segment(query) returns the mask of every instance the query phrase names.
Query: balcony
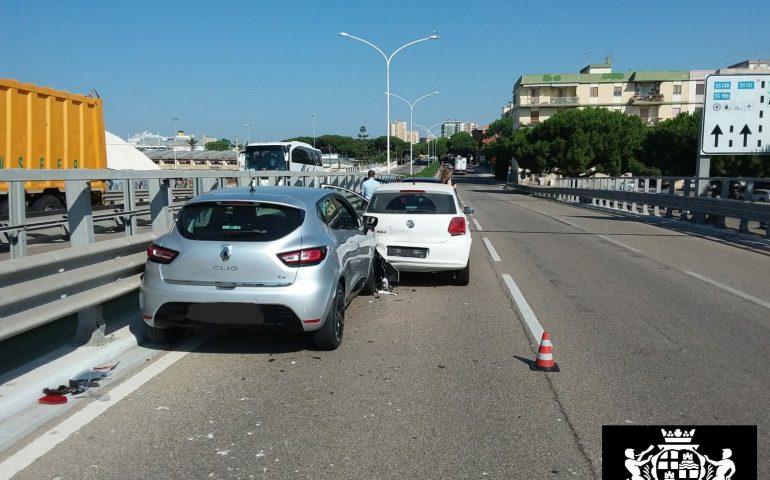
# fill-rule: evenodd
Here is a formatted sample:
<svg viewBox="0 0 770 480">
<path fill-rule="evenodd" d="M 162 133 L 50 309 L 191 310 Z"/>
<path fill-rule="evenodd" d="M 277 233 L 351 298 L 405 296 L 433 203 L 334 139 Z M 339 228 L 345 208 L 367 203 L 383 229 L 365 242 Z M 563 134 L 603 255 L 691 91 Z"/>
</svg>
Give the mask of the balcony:
<svg viewBox="0 0 770 480">
<path fill-rule="evenodd" d="M 549 105 L 577 105 L 579 102 L 579 97 L 575 96 L 568 96 L 564 97 L 550 97 Z"/>
<path fill-rule="evenodd" d="M 637 94 L 632 97 L 629 103 L 634 104 L 658 104 L 664 102 L 664 94 L 652 93 L 654 94 Z"/>
</svg>

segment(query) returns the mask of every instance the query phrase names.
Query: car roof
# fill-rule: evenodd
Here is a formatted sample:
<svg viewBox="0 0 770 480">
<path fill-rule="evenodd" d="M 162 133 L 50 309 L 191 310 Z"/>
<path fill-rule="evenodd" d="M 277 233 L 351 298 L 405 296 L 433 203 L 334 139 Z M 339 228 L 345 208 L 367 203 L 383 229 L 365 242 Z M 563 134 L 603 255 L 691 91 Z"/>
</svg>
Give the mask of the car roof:
<svg viewBox="0 0 770 480">
<path fill-rule="evenodd" d="M 418 188 L 419 190 L 428 192 L 447 193 L 455 193 L 454 187 L 443 183 L 421 182 Z M 395 192 L 403 190 L 415 190 L 415 185 L 410 182 L 395 182 L 382 185 L 376 189 L 375 193 L 388 192 Z"/>
<path fill-rule="evenodd" d="M 400 183 L 411 183 L 415 182 L 415 183 L 419 182 L 428 183 L 440 183 L 440 180 L 436 177 L 404 177 L 400 179 Z"/>
<path fill-rule="evenodd" d="M 254 188 L 253 192 L 251 187 L 233 187 L 213 190 L 191 199 L 187 204 L 220 201 L 259 201 L 283 204 L 306 210 L 322 198 L 334 192 L 328 189 L 304 187 L 265 186 Z"/>
</svg>

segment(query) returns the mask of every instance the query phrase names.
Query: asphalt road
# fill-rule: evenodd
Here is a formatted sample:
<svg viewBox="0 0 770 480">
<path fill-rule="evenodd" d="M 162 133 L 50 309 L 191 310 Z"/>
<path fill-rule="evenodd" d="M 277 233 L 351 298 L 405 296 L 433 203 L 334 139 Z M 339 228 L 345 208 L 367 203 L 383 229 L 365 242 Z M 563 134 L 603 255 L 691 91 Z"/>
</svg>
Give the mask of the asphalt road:
<svg viewBox="0 0 770 480">
<path fill-rule="evenodd" d="M 192 339 L 198 346 L 156 356 L 137 371 L 123 373 L 94 397 L 80 399 L 83 415 L 102 404 L 110 407 L 18 474 L 17 478 L 257 478 L 468 479 L 601 478 L 601 426 L 609 424 L 750 424 L 759 426 L 759 478 L 769 478 L 770 352 L 765 343 L 770 333 L 770 251 L 754 247 L 505 192 L 489 178 L 469 176 L 458 179 L 458 189 L 465 203 L 475 207 L 470 286 L 457 288 L 440 275 L 406 275 L 391 295 L 357 298 L 348 306 L 345 341 L 334 353 L 313 351 L 309 342 L 297 336 L 224 331 Z M 532 372 L 529 367 L 538 345 L 510 290 L 506 275 L 515 281 L 542 328 L 550 332 L 560 373 Z M 143 375 L 157 367 L 159 373 L 131 390 L 132 374 Z M 44 428 L 67 430 L 54 421 Z M 2 462 L 22 444 L 0 456 Z"/>
</svg>

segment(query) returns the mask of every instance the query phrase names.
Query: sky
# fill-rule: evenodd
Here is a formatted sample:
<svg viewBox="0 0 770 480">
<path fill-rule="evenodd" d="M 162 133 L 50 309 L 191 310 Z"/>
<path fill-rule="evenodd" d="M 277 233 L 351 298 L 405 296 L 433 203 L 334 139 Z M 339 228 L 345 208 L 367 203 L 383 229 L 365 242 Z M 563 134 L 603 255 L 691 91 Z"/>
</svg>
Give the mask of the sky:
<svg viewBox="0 0 770 480">
<path fill-rule="evenodd" d="M 412 121 L 429 127 L 446 120 L 470 121 L 483 126 L 499 118 L 520 75 L 540 73 L 577 73 L 586 63 L 602 63 L 611 54 L 614 71 L 718 69 L 747 59 L 770 59 L 770 44 L 767 1 L 661 0 L 634 2 L 583 0 L 520 1 L 516 0 L 371 1 L 323 0 L 182 1 L 0 0 L 0 77 L 85 94 L 95 89 L 103 100 L 106 129 L 123 138 L 145 130 L 170 136 L 175 128 L 197 136 L 259 141 L 328 134 L 355 136 L 363 124 L 372 138 L 386 134 L 386 62 L 382 55 L 369 45 L 338 35 L 342 30 L 373 43 L 388 55 L 407 43 L 437 33 L 441 38 L 406 47 L 391 58 L 391 92 L 411 101 L 433 91 L 441 92 L 415 104 Z M 406 102 L 391 96 L 391 121 L 409 121 L 410 109 Z"/>
</svg>

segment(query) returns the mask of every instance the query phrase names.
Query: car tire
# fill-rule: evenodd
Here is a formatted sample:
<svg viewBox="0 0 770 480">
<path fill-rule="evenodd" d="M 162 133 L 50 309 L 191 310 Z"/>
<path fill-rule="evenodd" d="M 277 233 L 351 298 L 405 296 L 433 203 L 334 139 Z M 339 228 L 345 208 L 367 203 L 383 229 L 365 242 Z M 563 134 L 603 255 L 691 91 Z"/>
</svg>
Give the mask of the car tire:
<svg viewBox="0 0 770 480">
<path fill-rule="evenodd" d="M 455 277 L 455 284 L 462 286 L 467 286 L 470 281 L 470 262 L 468 259 L 468 264 L 463 269 L 456 272 Z"/>
<path fill-rule="evenodd" d="M 343 285 L 338 282 L 332 305 L 326 317 L 322 326 L 314 335 L 314 343 L 317 348 L 323 350 L 335 350 L 341 343 L 344 330 L 345 302 L 345 294 Z"/>
<path fill-rule="evenodd" d="M 150 326 L 145 323 L 144 328 L 145 336 L 151 341 L 158 344 L 169 344 L 177 342 L 184 334 L 184 329 L 180 327 L 176 327 L 162 328 Z"/>
<path fill-rule="evenodd" d="M 375 271 L 375 262 L 378 260 L 375 256 L 370 263 L 369 272 L 361 292 L 362 295 L 374 295 L 377 291 L 377 285 Z"/>
</svg>

